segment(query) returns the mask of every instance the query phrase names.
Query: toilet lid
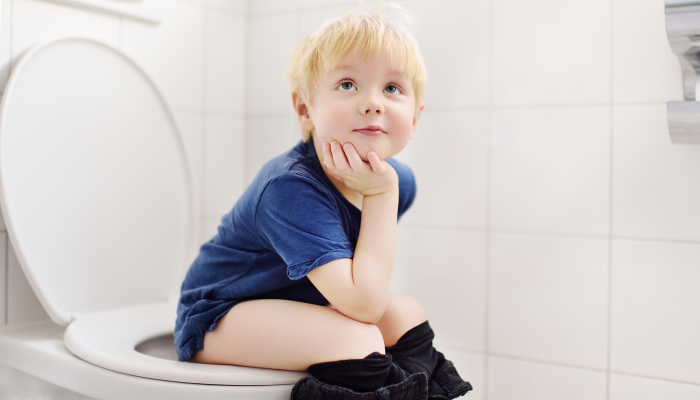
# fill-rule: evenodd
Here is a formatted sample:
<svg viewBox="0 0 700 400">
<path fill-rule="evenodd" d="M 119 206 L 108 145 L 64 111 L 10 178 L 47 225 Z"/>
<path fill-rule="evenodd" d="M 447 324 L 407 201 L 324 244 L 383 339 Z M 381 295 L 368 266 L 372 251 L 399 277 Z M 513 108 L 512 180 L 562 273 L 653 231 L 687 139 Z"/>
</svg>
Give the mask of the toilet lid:
<svg viewBox="0 0 700 400">
<path fill-rule="evenodd" d="M 44 308 L 56 323 L 66 325 L 78 314 L 165 301 L 186 268 L 193 243 L 194 210 L 192 184 L 182 142 L 169 109 L 153 83 L 135 63 L 115 48 L 95 40 L 80 38 L 63 38 L 38 45 L 23 56 L 13 70 L 0 105 L 0 203 L 10 237 L 23 270 Z"/>
</svg>

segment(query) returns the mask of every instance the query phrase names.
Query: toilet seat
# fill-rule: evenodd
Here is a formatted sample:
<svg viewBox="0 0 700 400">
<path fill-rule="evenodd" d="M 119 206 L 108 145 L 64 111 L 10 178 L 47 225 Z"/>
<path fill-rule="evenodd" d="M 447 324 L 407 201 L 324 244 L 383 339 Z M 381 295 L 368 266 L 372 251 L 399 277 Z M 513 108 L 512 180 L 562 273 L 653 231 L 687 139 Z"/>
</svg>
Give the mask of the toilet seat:
<svg viewBox="0 0 700 400">
<path fill-rule="evenodd" d="M 309 374 L 301 372 L 179 362 L 138 353 L 135 348 L 146 340 L 173 332 L 176 307 L 179 286 L 199 244 L 195 243 L 197 203 L 183 143 L 169 108 L 150 78 L 128 57 L 110 45 L 92 39 L 71 37 L 51 40 L 34 47 L 22 57 L 13 70 L 0 105 L 0 203 L 10 238 L 24 273 L 45 310 L 57 325 L 67 326 L 63 338 L 66 348 L 78 358 L 105 369 L 152 380 L 197 384 L 203 389 L 210 385 L 290 385 Z"/>
<path fill-rule="evenodd" d="M 186 363 L 148 356 L 135 350 L 138 345 L 146 340 L 173 333 L 174 304 L 166 303 L 156 303 L 127 308 L 101 312 L 81 316 L 68 326 L 64 334 L 64 343 L 73 354 L 87 361 L 100 359 L 99 366 L 115 371 L 137 376 L 169 381 L 205 384 L 228 385 L 268 385 L 293 384 L 309 374 L 302 372 L 288 371 L 225 365 Z"/>
</svg>

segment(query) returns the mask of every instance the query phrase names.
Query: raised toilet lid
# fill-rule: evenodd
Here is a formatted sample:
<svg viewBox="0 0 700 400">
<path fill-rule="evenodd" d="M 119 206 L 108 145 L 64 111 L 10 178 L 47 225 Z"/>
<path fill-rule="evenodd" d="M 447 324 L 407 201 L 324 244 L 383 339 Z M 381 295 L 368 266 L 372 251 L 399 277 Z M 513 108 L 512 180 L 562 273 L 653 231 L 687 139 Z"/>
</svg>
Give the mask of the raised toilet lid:
<svg viewBox="0 0 700 400">
<path fill-rule="evenodd" d="M 154 84 L 136 64 L 118 50 L 101 42 L 84 38 L 63 38 L 40 44 L 24 55 L 13 70 L 0 105 L 0 203 L 10 237 L 23 270 L 37 296 L 53 321 L 61 325 L 71 324 L 66 333 L 66 344 L 73 353 L 96 365 L 133 375 L 184 382 L 219 384 L 270 384 L 293 383 L 301 373 L 244 368 L 238 371 L 236 379 L 222 378 L 226 373 L 213 374 L 211 368 L 229 370 L 235 367 L 186 364 L 145 356 L 132 349 L 155 331 L 172 330 L 174 326 L 174 305 L 165 304 L 176 290 L 193 253 L 195 207 L 192 183 L 182 141 L 168 107 Z M 111 325 L 111 319 L 99 316 L 104 312 L 119 316 L 113 320 L 135 327 Z M 90 335 L 102 335 L 104 331 L 115 333 L 101 339 Z M 272 379 L 257 379 L 263 371 Z M 198 369 L 205 374 L 181 372 Z"/>
</svg>

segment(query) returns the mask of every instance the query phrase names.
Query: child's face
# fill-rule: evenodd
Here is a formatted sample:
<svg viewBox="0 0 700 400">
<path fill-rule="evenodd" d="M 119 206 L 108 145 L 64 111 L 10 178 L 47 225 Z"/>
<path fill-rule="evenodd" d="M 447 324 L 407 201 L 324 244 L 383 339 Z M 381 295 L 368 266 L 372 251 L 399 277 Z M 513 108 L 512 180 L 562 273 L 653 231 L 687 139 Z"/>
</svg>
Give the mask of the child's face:
<svg viewBox="0 0 700 400">
<path fill-rule="evenodd" d="M 308 107 L 309 122 L 314 132 L 314 140 L 321 143 L 336 140 L 342 144 L 349 143 L 353 144 L 362 159 L 367 162 L 367 153 L 374 150 L 381 160 L 394 156 L 402 150 L 413 135 L 418 116 L 416 112 L 416 103 L 411 82 L 401 69 L 389 62 L 388 57 L 379 57 L 362 61 L 347 61 L 328 74 L 315 93 L 312 103 Z"/>
</svg>

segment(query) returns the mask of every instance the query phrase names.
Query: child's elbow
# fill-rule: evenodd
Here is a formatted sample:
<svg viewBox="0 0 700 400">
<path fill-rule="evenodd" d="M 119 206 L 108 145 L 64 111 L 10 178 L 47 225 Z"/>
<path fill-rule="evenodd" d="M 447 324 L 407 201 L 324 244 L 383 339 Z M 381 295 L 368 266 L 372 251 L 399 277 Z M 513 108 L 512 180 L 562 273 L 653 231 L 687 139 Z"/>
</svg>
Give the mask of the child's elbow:
<svg viewBox="0 0 700 400">
<path fill-rule="evenodd" d="M 361 308 L 357 310 L 357 316 L 356 320 L 369 324 L 375 324 L 379 322 L 383 316 L 385 312 L 386 308 L 386 303 L 378 302 L 372 302 L 366 304 Z"/>
</svg>

